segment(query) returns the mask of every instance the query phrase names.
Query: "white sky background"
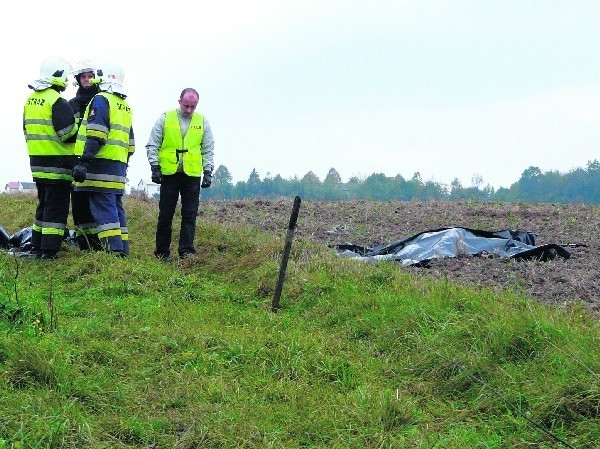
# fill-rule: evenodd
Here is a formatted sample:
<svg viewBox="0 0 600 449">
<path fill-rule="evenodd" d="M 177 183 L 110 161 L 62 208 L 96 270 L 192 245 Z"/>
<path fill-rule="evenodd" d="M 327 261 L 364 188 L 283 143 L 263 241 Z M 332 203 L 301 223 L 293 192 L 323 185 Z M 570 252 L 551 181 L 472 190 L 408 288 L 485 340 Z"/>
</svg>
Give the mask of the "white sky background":
<svg viewBox="0 0 600 449">
<path fill-rule="evenodd" d="M 262 178 L 279 174 L 286 179 L 313 171 L 322 181 L 333 166 L 345 182 L 352 176 L 365 177 L 373 173 L 410 178 L 418 171 L 423 180 L 449 184 L 456 176 L 466 188 L 475 174 L 483 177 L 483 185 L 510 187 L 530 165 L 563 173 L 600 157 L 600 3 L 596 0 L 270 0 L 171 1 L 154 6 L 130 1 L 90 3 L 89 11 L 77 11 L 78 2 L 50 4 L 36 0 L 13 4 L 13 12 L 0 17 L 0 37 L 3 49 L 4 96 L 0 116 L 1 147 L 0 191 L 8 181 L 32 180 L 22 130 L 22 108 L 30 90 L 26 86 L 38 77 L 41 61 L 48 56 L 61 56 L 73 64 L 80 59 L 115 60 L 123 64 L 129 103 L 133 110 L 136 151 L 129 164 L 130 187 L 151 176 L 144 148 L 154 122 L 163 111 L 175 108 L 182 88 L 195 87 L 201 95 L 198 110 L 209 119 L 215 138 L 215 167 L 226 165 L 235 181 L 245 181 L 254 167 Z M 65 93 L 67 100 L 75 94 L 74 86 Z"/>
</svg>

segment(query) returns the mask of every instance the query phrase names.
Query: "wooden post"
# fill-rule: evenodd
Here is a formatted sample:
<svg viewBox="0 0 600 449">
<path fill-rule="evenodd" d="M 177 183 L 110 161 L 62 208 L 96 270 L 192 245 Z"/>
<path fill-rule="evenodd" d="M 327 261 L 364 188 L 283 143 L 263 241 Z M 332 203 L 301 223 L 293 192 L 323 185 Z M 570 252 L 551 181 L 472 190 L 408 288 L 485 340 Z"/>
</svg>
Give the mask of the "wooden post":
<svg viewBox="0 0 600 449">
<path fill-rule="evenodd" d="M 286 271 L 293 238 L 293 236 L 296 225 L 300 207 L 301 199 L 299 196 L 295 196 L 294 202 L 287 232 L 283 254 L 279 272 L 279 276 L 276 287 L 272 303 L 272 311 L 277 312 L 280 308 L 280 298 Z"/>
</svg>

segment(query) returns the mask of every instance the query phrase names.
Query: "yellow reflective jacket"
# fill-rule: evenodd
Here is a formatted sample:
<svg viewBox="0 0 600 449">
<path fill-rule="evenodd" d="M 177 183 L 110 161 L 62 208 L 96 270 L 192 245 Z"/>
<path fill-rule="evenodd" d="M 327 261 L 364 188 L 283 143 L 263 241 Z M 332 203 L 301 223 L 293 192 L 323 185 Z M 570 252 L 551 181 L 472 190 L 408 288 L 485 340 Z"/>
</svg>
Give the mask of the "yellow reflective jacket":
<svg viewBox="0 0 600 449">
<path fill-rule="evenodd" d="M 182 135 L 177 110 L 172 110 L 165 113 L 165 121 L 162 145 L 158 152 L 159 162 L 162 174 L 167 175 L 174 174 L 177 170 L 179 163 L 179 159 L 183 157 L 183 172 L 189 176 L 198 177 L 202 176 L 202 160 L 201 147 L 204 131 L 204 117 L 196 112 L 192 116 L 188 130 L 184 138 Z"/>
<path fill-rule="evenodd" d="M 78 130 L 74 119 L 73 124 L 64 129 L 58 131 L 54 129 L 52 118 L 52 107 L 62 96 L 55 90 L 50 88 L 40 91 L 34 91 L 27 100 L 24 109 L 24 130 L 29 156 L 32 161 L 31 168 L 34 180 L 51 180 L 72 181 L 71 169 L 74 152 L 74 144 L 63 142 L 73 136 Z M 40 164 L 41 160 L 46 162 Z"/>
</svg>

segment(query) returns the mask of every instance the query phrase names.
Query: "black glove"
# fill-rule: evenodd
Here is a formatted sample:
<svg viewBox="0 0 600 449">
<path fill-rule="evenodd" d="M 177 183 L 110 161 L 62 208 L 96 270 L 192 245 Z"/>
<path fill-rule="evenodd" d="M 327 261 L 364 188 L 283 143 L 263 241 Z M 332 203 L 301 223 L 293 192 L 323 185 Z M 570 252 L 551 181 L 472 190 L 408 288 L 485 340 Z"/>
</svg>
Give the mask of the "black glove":
<svg viewBox="0 0 600 449">
<path fill-rule="evenodd" d="M 157 184 L 161 184 L 162 180 L 162 174 L 159 166 L 157 165 L 152 165 L 151 168 L 151 178 L 152 182 Z"/>
<path fill-rule="evenodd" d="M 87 162 L 80 160 L 74 167 L 72 173 L 73 178 L 75 182 L 83 182 L 86 178 L 88 166 Z"/>
<path fill-rule="evenodd" d="M 201 188 L 207 188 L 211 186 L 212 182 L 212 172 L 208 171 L 204 171 L 203 174 L 204 175 L 202 179 Z"/>
</svg>

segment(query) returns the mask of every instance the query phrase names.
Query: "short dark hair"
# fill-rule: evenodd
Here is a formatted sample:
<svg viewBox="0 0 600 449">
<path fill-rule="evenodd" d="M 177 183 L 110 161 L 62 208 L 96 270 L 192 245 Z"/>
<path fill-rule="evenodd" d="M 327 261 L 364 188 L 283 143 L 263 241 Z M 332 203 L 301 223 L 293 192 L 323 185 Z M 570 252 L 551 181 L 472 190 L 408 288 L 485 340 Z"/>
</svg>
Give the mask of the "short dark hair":
<svg viewBox="0 0 600 449">
<path fill-rule="evenodd" d="M 190 93 L 194 93 L 199 100 L 199 95 L 197 91 L 193 88 L 186 88 L 184 89 L 183 89 L 180 95 L 180 100 L 182 100 L 185 94 Z"/>
</svg>

